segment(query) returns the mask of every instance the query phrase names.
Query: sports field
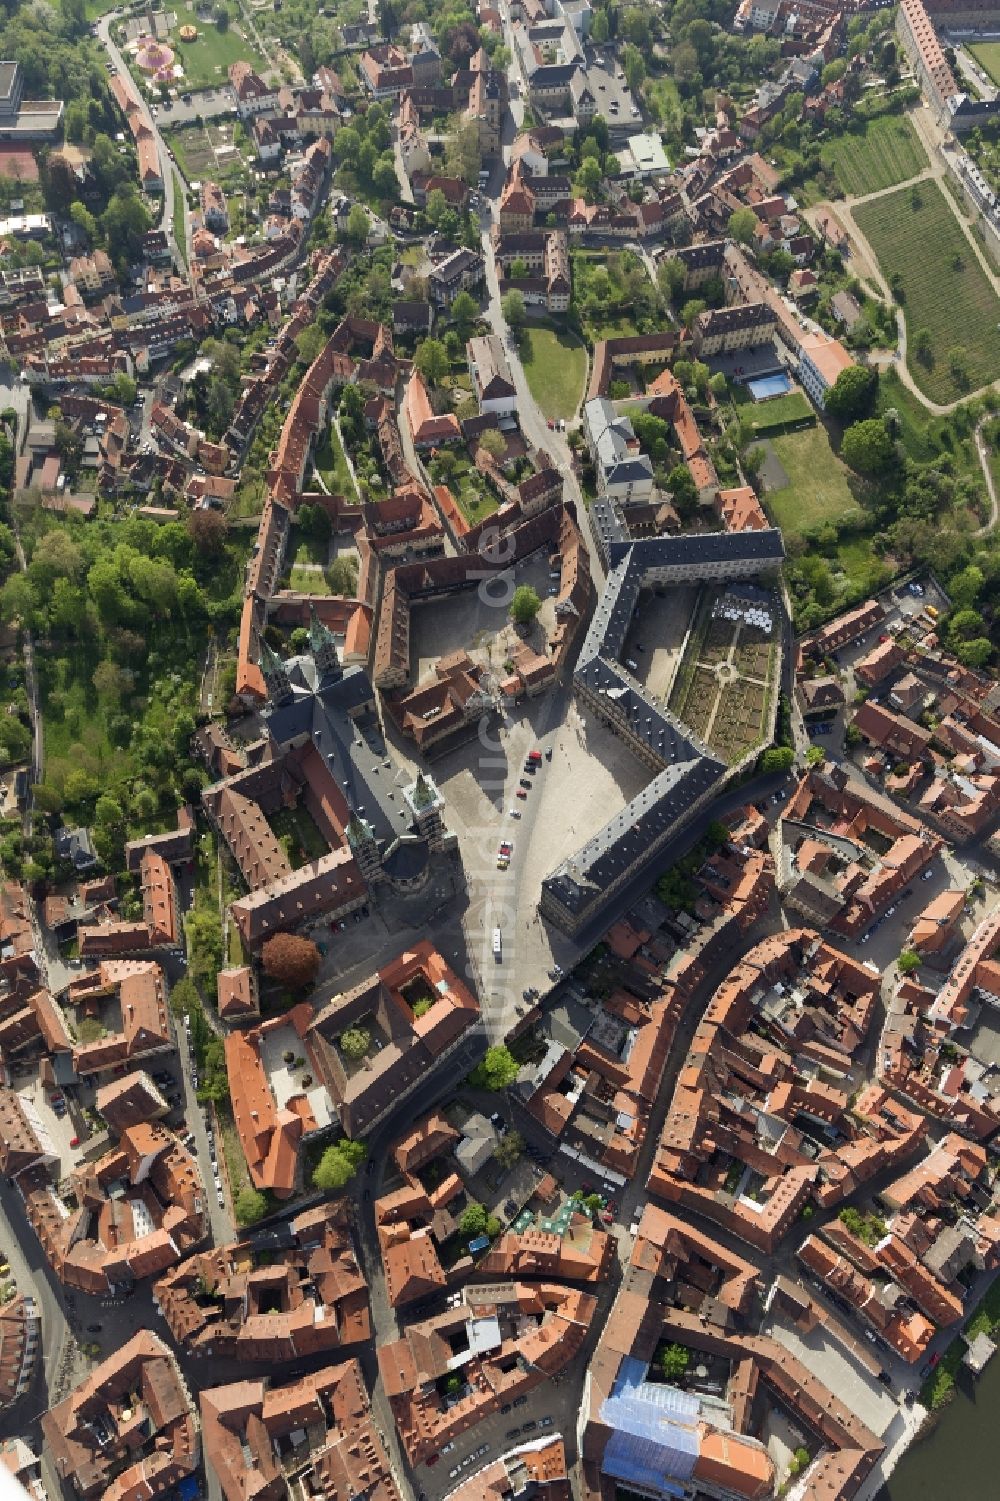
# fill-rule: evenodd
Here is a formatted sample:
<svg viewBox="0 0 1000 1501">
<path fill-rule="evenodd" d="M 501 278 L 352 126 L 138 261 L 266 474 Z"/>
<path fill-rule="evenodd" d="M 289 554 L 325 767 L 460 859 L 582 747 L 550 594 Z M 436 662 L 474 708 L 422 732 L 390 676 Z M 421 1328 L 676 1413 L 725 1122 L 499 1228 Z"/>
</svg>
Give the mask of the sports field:
<svg viewBox="0 0 1000 1501">
<path fill-rule="evenodd" d="M 1000 302 L 938 185 L 927 180 L 914 189 L 906 188 L 854 209 L 855 219 L 872 248 L 887 279 L 898 273 L 908 340 L 907 358 L 910 371 L 921 390 L 933 400 L 945 404 L 1000 377 Z M 929 352 L 921 359 L 916 357 L 922 331 L 929 335 Z"/>
<path fill-rule="evenodd" d="M 860 197 L 906 181 L 927 168 L 928 161 L 915 130 L 906 116 L 893 114 L 880 116 L 870 120 L 859 120 L 851 130 L 821 147 L 821 156 L 825 165 L 833 169 L 840 187 L 847 196 Z"/>
<path fill-rule="evenodd" d="M 968 44 L 967 49 L 999 88 L 1000 86 L 1000 42 L 994 41 L 984 41 Z"/>
</svg>

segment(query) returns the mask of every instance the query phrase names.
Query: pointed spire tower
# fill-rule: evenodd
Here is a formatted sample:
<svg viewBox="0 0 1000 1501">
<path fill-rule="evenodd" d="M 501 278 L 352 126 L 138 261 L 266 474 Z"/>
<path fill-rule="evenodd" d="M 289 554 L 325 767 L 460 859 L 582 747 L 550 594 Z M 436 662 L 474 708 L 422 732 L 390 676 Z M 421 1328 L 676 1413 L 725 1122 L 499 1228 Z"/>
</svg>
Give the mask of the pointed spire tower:
<svg viewBox="0 0 1000 1501">
<path fill-rule="evenodd" d="M 309 641 L 310 651 L 315 663 L 319 679 L 338 679 L 343 675 L 343 671 L 334 635 L 319 619 L 314 604 L 310 604 Z"/>
<path fill-rule="evenodd" d="M 413 826 L 418 835 L 428 839 L 432 849 L 439 848 L 447 833 L 443 817 L 445 800 L 429 775 L 420 770 L 414 782 L 403 789 L 403 795 L 410 812 Z"/>
<path fill-rule="evenodd" d="M 349 845 L 354 855 L 362 874 L 369 883 L 381 874 L 381 856 L 373 828 L 355 812 L 351 811 L 346 833 Z"/>
<path fill-rule="evenodd" d="M 269 702 L 277 704 L 291 696 L 291 682 L 285 665 L 262 636 L 260 640 L 260 650 L 259 665 L 264 678 Z"/>
</svg>

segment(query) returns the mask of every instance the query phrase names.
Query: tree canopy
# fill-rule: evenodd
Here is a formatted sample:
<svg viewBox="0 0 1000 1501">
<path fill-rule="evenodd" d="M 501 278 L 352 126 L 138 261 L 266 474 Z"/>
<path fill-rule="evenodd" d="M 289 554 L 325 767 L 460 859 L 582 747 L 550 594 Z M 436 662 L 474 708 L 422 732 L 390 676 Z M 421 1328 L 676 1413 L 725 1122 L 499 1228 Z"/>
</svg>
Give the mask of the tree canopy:
<svg viewBox="0 0 1000 1501">
<path fill-rule="evenodd" d="M 262 949 L 262 958 L 265 974 L 291 990 L 302 989 L 314 982 L 320 966 L 321 956 L 315 943 L 300 935 L 285 933 L 276 933 L 265 942 Z"/>
<path fill-rule="evenodd" d="M 520 585 L 515 591 L 511 601 L 509 612 L 513 620 L 519 624 L 526 625 L 531 623 L 535 618 L 541 606 L 541 599 L 535 590 L 529 585 Z"/>
<path fill-rule="evenodd" d="M 492 1091 L 502 1091 L 512 1084 L 519 1074 L 520 1066 L 505 1044 L 489 1047 L 484 1058 L 469 1075 L 469 1082 L 472 1087 Z"/>
</svg>

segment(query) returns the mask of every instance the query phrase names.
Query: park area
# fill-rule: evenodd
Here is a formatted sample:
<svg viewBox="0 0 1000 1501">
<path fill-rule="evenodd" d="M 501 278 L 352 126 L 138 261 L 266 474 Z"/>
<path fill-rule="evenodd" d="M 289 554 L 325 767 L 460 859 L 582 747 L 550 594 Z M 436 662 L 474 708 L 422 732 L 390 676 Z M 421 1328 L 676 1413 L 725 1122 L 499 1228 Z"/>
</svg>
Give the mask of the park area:
<svg viewBox="0 0 1000 1501">
<path fill-rule="evenodd" d="M 904 312 L 908 342 L 907 364 L 918 386 L 932 400 L 945 405 L 995 380 L 1000 374 L 1000 301 L 940 188 L 930 180 L 855 208 L 855 220 L 870 244 L 888 281 L 898 276 L 898 296 Z"/>
<path fill-rule="evenodd" d="M 848 485 L 849 472 L 846 466 L 832 451 L 825 428 L 819 424 L 811 428 L 770 438 L 764 445 L 765 458 L 762 472 L 766 493 L 767 507 L 776 523 L 787 536 L 801 535 L 828 522 L 836 522 L 859 510 Z"/>
<path fill-rule="evenodd" d="M 214 19 L 203 18 L 188 6 L 174 5 L 169 13 L 175 22 L 162 44 L 173 54 L 172 62 L 180 67 L 183 73 L 175 80 L 178 86 L 188 90 L 218 87 L 227 83 L 229 66 L 236 61 L 245 60 L 261 73 L 266 72 L 268 64 L 253 44 L 245 38 L 237 24 L 229 23 L 220 27 Z M 132 61 L 140 77 L 147 81 L 149 71 L 133 53 Z"/>
<path fill-rule="evenodd" d="M 571 419 L 575 414 L 583 394 L 587 371 L 587 350 L 574 335 L 548 325 L 531 323 L 523 330 L 519 348 L 520 358 L 531 393 L 546 418 Z"/>
<path fill-rule="evenodd" d="M 968 44 L 968 50 L 996 85 L 1000 89 L 1000 41 L 982 41 Z"/>
<path fill-rule="evenodd" d="M 901 114 L 885 114 L 866 120 L 858 118 L 848 131 L 822 146 L 821 155 L 824 165 L 833 170 L 840 186 L 846 197 L 861 197 L 906 181 L 928 168 L 928 160 L 909 118 Z"/>
</svg>

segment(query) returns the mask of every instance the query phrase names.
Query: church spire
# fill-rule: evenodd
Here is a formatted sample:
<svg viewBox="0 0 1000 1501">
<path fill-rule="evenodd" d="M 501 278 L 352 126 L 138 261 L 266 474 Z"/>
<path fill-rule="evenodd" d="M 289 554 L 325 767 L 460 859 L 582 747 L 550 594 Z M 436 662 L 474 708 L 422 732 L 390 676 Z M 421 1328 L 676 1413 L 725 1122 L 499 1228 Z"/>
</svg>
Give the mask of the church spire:
<svg viewBox="0 0 1000 1501">
<path fill-rule="evenodd" d="M 262 635 L 259 644 L 260 655 L 259 663 L 264 679 L 269 701 L 279 703 L 291 695 L 291 684 L 285 664 L 276 654 Z"/>
<path fill-rule="evenodd" d="M 334 634 L 319 618 L 314 604 L 310 603 L 309 645 L 320 679 L 330 676 L 341 675 L 342 670 Z"/>
</svg>

